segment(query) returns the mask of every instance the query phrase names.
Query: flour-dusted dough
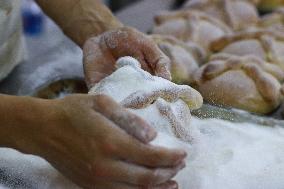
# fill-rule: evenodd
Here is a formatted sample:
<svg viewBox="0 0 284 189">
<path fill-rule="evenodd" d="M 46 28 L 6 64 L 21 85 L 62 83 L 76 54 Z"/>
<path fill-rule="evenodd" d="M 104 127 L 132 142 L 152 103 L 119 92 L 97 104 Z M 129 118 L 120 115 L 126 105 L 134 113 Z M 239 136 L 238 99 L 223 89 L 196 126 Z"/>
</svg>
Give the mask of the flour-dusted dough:
<svg viewBox="0 0 284 189">
<path fill-rule="evenodd" d="M 198 108 L 201 104 L 201 98 L 198 93 L 189 87 L 176 85 L 168 81 L 158 77 L 152 76 L 139 67 L 139 63 L 131 58 L 124 58 L 118 61 L 118 70 L 111 75 L 100 82 L 96 86 L 90 90 L 90 94 L 105 94 L 110 96 L 120 103 L 124 105 L 136 114 L 143 118 L 159 131 L 158 136 L 151 144 L 171 148 L 180 148 L 186 150 L 188 154 L 186 161 L 187 167 L 178 174 L 175 178 L 178 182 L 181 189 L 186 189 L 190 188 L 199 189 L 210 189 L 214 188 L 223 189 L 271 189 L 283 189 L 284 185 L 283 176 L 284 178 L 284 149 L 280 147 L 284 145 L 284 129 L 279 127 L 271 128 L 244 123 L 232 123 L 215 119 L 205 120 L 201 120 L 190 116 L 189 110 L 193 108 Z M 178 125 L 170 123 L 169 114 L 177 118 L 182 127 L 172 128 Z M 187 99 L 176 93 L 180 89 L 188 89 Z M 162 114 L 159 110 L 159 104 L 165 107 L 165 111 L 168 115 Z M 182 128 L 182 135 L 177 135 Z M 185 105 L 189 103 L 189 108 Z"/>
<path fill-rule="evenodd" d="M 186 85 L 177 85 L 167 80 L 160 77 L 153 76 L 140 68 L 140 64 L 136 59 L 129 57 L 125 57 L 118 60 L 117 64 L 118 68 L 114 73 L 104 79 L 92 88 L 89 93 L 94 95 L 99 94 L 103 94 L 111 96 L 115 100 L 134 113 L 143 118 L 158 131 L 165 132 L 171 136 L 175 136 L 185 141 L 189 141 L 190 139 L 190 109 L 195 109 L 200 108 L 203 102 L 202 96 L 194 89 Z"/>
<path fill-rule="evenodd" d="M 207 14 L 209 14 L 209 16 L 213 17 L 222 21 L 228 25 L 234 30 L 237 31 L 247 29 L 257 24 L 259 20 L 259 16 L 255 5 L 257 4 L 258 0 L 188 0 L 184 7 L 185 8 L 192 11 L 193 10 L 198 10 L 203 12 Z"/>
<path fill-rule="evenodd" d="M 196 83 L 196 87 L 207 101 L 211 103 L 237 108 L 260 114 L 266 114 L 271 112 L 277 108 L 280 105 L 282 97 L 281 92 L 281 84 L 280 82 L 284 80 L 284 73 L 278 66 L 266 62 L 255 56 L 236 56 L 225 54 L 218 54 L 213 56 L 212 56 L 208 63 L 206 64 L 197 71 L 195 75 Z"/>
<path fill-rule="evenodd" d="M 186 84 L 190 85 L 193 81 L 193 76 L 195 72 L 199 67 L 201 65 L 206 61 L 206 53 L 200 46 L 193 42 L 191 43 L 186 43 L 172 36 L 155 34 L 150 36 L 159 47 L 170 59 L 170 70 L 172 77 L 172 82 L 179 84 Z"/>
<path fill-rule="evenodd" d="M 284 39 L 283 30 L 279 29 L 272 28 L 268 28 L 260 29 L 261 28 L 256 28 L 251 31 L 243 31 L 230 35 L 226 35 L 214 41 L 210 44 L 210 48 L 213 53 L 223 53 L 232 55 L 243 56 L 249 55 L 250 56 L 255 56 L 265 61 L 276 65 L 280 67 L 280 69 L 284 70 Z"/>
<path fill-rule="evenodd" d="M 231 28 L 221 21 L 221 20 L 214 18 L 214 16 L 209 15 L 201 11 L 195 10 L 181 10 L 177 11 L 163 12 L 155 17 L 155 26 L 153 29 L 153 34 L 168 35 L 173 36 L 180 40 L 184 41 L 186 43 L 195 43 L 201 47 L 207 54 L 209 53 L 208 48 L 211 42 L 225 35 L 233 33 L 232 32 Z"/>
<path fill-rule="evenodd" d="M 121 82 L 111 79 L 103 80 L 96 86 L 102 86 L 100 91 L 108 94 L 131 109 L 135 108 L 134 112 L 143 117 L 147 115 L 151 120 L 155 120 L 159 123 L 166 123 L 163 127 L 159 128 L 158 136 L 151 144 L 171 148 L 180 148 L 186 150 L 188 154 L 186 161 L 187 167 L 174 178 L 178 181 L 180 189 L 186 189 L 190 188 L 199 189 L 272 189 L 284 189 L 284 147 L 284 129 L 278 126 L 272 127 L 266 127 L 245 123 L 235 123 L 214 119 L 209 119 L 201 120 L 191 116 L 190 126 L 186 126 L 189 138 L 184 135 L 185 139 L 191 139 L 185 143 L 180 136 L 176 136 L 175 131 L 168 122 L 167 116 L 160 116 L 155 104 L 160 101 L 162 105 L 178 108 L 172 110 L 176 116 L 189 118 L 189 109 L 196 108 L 200 106 L 200 102 L 195 104 L 190 99 L 197 102 L 199 98 L 188 98 L 196 96 L 195 91 L 183 86 L 193 93 L 185 98 L 185 100 L 177 100 L 170 95 L 166 96 L 170 91 L 163 93 L 153 93 L 154 89 L 168 88 L 170 86 L 178 87 L 169 81 L 163 82 L 166 85 L 160 85 L 161 79 L 142 72 L 139 66 L 127 66 L 128 61 L 124 61 L 119 64 L 123 67 L 114 72 L 110 77 L 125 80 L 123 85 L 115 85 L 115 83 L 119 84 Z M 28 189 L 32 188 L 49 189 L 78 189 L 73 184 L 61 175 L 46 162 L 42 159 L 34 156 L 24 155 L 11 149 L 0 149 L 0 175 L 6 173 L 7 179 L 11 184 L 13 179 L 15 185 L 10 185 L 6 188 L 15 188 Z M 142 98 L 142 106 L 131 102 L 140 94 L 145 94 L 146 99 Z M 154 104 L 147 104 L 160 95 L 164 96 L 155 101 Z M 178 120 L 183 124 L 190 120 Z M 129 93 L 135 94 L 128 98 Z M 185 115 L 178 115 L 177 112 L 183 113 Z M 118 93 L 110 93 L 115 90 Z M 185 102 L 189 104 L 188 108 Z M 112 76 L 116 73 L 116 77 Z M 16 181 L 24 181 L 20 183 Z M 185 111 L 180 108 L 183 107 Z"/>
</svg>

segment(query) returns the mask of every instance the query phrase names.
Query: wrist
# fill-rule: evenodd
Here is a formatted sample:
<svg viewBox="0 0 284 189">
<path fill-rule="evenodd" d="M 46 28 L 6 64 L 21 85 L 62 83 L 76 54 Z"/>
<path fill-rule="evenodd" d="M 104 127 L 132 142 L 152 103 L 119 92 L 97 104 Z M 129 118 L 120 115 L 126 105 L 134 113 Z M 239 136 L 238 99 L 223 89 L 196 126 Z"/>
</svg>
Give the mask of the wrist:
<svg viewBox="0 0 284 189">
<path fill-rule="evenodd" d="M 101 24 L 100 29 L 96 30 L 98 32 L 94 32 L 94 30 L 90 29 L 93 27 L 89 26 L 91 28 L 85 28 L 86 32 L 83 33 L 86 33 L 76 40 L 78 41 L 77 43 L 83 50 L 84 45 L 88 39 L 99 36 L 105 32 L 113 30 L 116 30 L 120 28 L 122 28 L 125 26 L 122 23 L 115 19 L 111 21 L 111 24 Z M 88 32 L 89 31 L 91 32 Z"/>
<path fill-rule="evenodd" d="M 84 0 L 82 1 L 77 1 L 71 8 L 71 10 L 65 12 L 62 16 L 62 24 L 60 25 L 64 33 L 69 37 L 77 44 L 82 48 L 86 40 L 92 37 L 100 35 L 106 31 L 111 30 L 122 27 L 123 25 L 112 13 L 104 4 L 99 1 L 95 0 Z"/>
<path fill-rule="evenodd" d="M 53 103 L 46 100 L 39 99 L 30 97 L 23 97 L 3 96 L 1 100 L 7 103 L 1 103 L 0 112 L 2 109 L 0 120 L 4 123 L 0 128 L 0 136 L 1 138 L 0 143 L 1 147 L 6 147 L 15 149 L 20 151 L 24 153 L 37 155 L 40 148 L 40 143 L 44 136 L 43 128 L 48 126 L 48 122 L 49 122 L 54 113 L 51 108 Z"/>
</svg>

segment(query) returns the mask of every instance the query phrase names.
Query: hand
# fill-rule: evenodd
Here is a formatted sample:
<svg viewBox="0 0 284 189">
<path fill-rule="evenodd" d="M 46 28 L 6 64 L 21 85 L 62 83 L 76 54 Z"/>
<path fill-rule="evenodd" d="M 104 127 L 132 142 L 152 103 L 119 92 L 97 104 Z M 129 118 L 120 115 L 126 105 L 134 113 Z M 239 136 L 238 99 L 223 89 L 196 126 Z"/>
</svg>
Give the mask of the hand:
<svg viewBox="0 0 284 189">
<path fill-rule="evenodd" d="M 170 80 L 171 78 L 169 70 L 169 66 L 170 62 L 169 58 L 165 55 L 149 37 L 143 34 L 132 28 L 123 27 L 123 28 L 106 32 L 101 35 L 97 37 L 91 38 L 85 43 L 83 51 L 84 53 L 84 66 L 86 81 L 88 86 L 91 87 L 105 77 L 111 74 L 115 69 L 115 63 L 118 58 L 125 56 L 131 56 L 135 58 L 140 62 L 143 69 L 151 73 Z"/>
<path fill-rule="evenodd" d="M 144 133 L 140 136 L 146 136 L 144 140 L 147 141 L 151 140 L 157 135 L 143 120 L 124 109 L 109 97 L 101 95 L 97 96 L 81 95 L 73 95 L 63 99 L 55 100 L 49 103 L 51 107 L 48 111 L 53 112 L 51 117 L 46 118 L 49 123 L 41 128 L 40 133 L 44 133 L 44 137 L 39 135 L 37 154 L 49 161 L 54 167 L 81 187 L 87 188 L 106 189 L 138 189 L 143 188 L 166 189 L 177 188 L 177 184 L 170 180 L 185 166 L 184 161 L 186 153 L 180 150 L 170 150 L 159 147 L 155 147 L 139 141 L 125 132 L 125 130 L 129 133 Z"/>
</svg>

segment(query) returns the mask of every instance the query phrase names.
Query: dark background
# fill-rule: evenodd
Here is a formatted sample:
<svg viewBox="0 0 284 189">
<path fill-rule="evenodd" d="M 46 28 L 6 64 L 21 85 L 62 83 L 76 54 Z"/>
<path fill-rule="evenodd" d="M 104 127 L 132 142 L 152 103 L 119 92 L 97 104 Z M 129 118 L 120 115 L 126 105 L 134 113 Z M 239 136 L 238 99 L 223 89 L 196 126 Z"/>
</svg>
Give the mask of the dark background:
<svg viewBox="0 0 284 189">
<path fill-rule="evenodd" d="M 141 0 L 109 0 L 109 5 L 111 9 L 111 10 L 116 11 L 130 4 L 134 3 L 138 1 L 143 1 Z M 179 6 L 187 0 L 176 0 L 176 5 L 174 6 L 178 7 Z M 154 1 L 156 0 L 152 0 Z"/>
</svg>

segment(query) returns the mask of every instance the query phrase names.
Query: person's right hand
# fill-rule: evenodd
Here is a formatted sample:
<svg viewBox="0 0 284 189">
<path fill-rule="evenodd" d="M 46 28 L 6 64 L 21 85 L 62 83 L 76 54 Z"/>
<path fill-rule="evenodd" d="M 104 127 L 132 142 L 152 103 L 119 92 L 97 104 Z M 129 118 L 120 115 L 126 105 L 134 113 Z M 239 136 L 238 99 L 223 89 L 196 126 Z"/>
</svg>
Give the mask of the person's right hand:
<svg viewBox="0 0 284 189">
<path fill-rule="evenodd" d="M 114 30 L 110 30 L 105 32 L 98 36 L 90 38 L 86 41 L 83 50 L 83 61 L 85 76 L 85 80 L 88 87 L 91 88 L 97 83 L 101 80 L 109 75 L 116 70 L 116 62 L 120 57 L 130 56 L 138 60 L 141 65 L 142 69 L 152 74 L 166 79 L 171 80 L 170 65 L 170 59 L 162 52 L 151 38 L 145 34 L 142 33 L 133 28 L 129 27 L 122 27 Z"/>
<path fill-rule="evenodd" d="M 40 128 L 41 132 L 37 131 L 37 133 L 44 133 L 44 136 L 38 134 L 37 154 L 47 160 L 58 170 L 64 175 L 80 186 L 85 188 L 106 189 L 138 189 L 142 188 L 165 189 L 171 189 L 178 188 L 177 183 L 171 180 L 185 165 L 184 159 L 187 154 L 181 150 L 171 150 L 159 147 L 155 147 L 146 143 L 154 139 L 156 135 L 155 131 L 140 118 L 129 112 L 110 98 L 106 96 L 73 95 L 62 99 L 51 101 L 49 106 L 50 115 L 46 115 L 48 123 Z"/>
</svg>

